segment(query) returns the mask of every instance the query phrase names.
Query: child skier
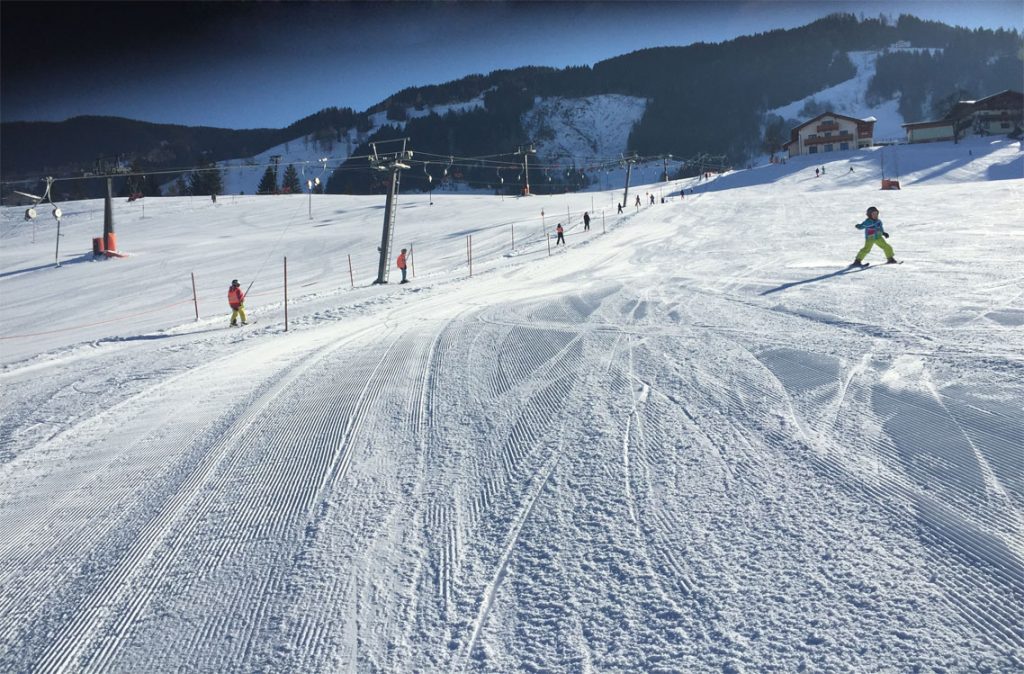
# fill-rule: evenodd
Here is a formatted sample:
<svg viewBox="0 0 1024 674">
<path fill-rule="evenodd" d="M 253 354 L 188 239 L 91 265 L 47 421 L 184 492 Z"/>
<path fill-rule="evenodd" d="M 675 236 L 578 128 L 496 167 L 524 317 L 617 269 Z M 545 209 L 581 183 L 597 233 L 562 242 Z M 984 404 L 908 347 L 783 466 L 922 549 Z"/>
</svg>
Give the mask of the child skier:
<svg viewBox="0 0 1024 674">
<path fill-rule="evenodd" d="M 882 221 L 878 219 L 879 212 L 877 208 L 872 206 L 866 211 L 867 219 L 854 226 L 858 229 L 862 229 L 865 233 L 865 245 L 857 254 L 851 267 L 862 267 L 867 265 L 862 261 L 873 246 L 877 244 L 886 255 L 888 264 L 897 263 L 892 247 L 884 240 L 890 236 L 884 230 Z"/>
<path fill-rule="evenodd" d="M 239 280 L 233 280 L 228 291 L 228 297 L 229 305 L 232 310 L 230 325 L 234 327 L 238 326 L 237 320 L 240 316 L 242 325 L 247 325 L 247 319 L 244 308 L 245 293 L 240 288 Z"/>
<path fill-rule="evenodd" d="M 401 284 L 408 283 L 407 276 L 407 249 L 403 248 L 400 253 L 397 259 L 397 267 L 401 270 L 402 276 Z"/>
</svg>

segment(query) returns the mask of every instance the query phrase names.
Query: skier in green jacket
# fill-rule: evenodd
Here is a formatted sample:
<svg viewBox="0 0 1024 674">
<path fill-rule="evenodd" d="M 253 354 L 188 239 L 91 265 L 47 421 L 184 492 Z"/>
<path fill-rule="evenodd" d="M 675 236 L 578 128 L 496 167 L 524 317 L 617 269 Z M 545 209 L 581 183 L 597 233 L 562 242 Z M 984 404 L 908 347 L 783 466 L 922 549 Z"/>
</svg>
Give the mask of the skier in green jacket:
<svg viewBox="0 0 1024 674">
<path fill-rule="evenodd" d="M 857 254 L 854 261 L 850 266 L 855 267 L 862 267 L 867 265 L 862 261 L 874 245 L 878 245 L 886 255 L 888 264 L 898 263 L 894 256 L 894 252 L 890 245 L 885 241 L 890 235 L 884 231 L 883 222 L 878 219 L 879 212 L 877 208 L 872 206 L 866 211 L 867 219 L 854 226 L 858 229 L 862 229 L 865 233 L 865 243 L 863 247 Z"/>
</svg>

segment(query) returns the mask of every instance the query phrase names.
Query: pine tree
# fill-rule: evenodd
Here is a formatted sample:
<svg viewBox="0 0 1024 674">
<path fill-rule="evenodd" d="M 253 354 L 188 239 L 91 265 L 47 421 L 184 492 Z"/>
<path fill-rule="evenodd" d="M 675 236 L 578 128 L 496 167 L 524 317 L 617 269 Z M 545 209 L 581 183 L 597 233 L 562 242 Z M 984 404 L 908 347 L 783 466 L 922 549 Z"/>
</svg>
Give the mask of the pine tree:
<svg viewBox="0 0 1024 674">
<path fill-rule="evenodd" d="M 268 166 L 257 188 L 257 194 L 277 194 L 277 183 L 276 174 L 272 166 Z"/>
<path fill-rule="evenodd" d="M 213 162 L 200 166 L 200 169 L 189 174 L 188 181 L 191 194 L 196 195 L 215 195 L 223 192 L 223 179 L 220 171 Z"/>
<path fill-rule="evenodd" d="M 297 171 L 293 164 L 288 164 L 282 178 L 282 192 L 286 193 L 302 193 L 302 188 Z"/>
</svg>

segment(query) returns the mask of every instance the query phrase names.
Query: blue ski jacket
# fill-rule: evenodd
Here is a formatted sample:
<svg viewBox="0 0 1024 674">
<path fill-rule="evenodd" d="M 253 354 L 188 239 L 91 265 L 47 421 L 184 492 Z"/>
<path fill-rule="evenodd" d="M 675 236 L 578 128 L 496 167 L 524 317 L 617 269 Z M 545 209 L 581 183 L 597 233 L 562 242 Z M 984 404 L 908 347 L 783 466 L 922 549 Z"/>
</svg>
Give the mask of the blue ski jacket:
<svg viewBox="0 0 1024 674">
<path fill-rule="evenodd" d="M 879 239 L 883 238 L 884 232 L 883 224 L 881 220 L 879 220 L 868 218 L 861 223 L 856 225 L 856 228 L 864 230 L 865 234 L 865 239 Z"/>
</svg>

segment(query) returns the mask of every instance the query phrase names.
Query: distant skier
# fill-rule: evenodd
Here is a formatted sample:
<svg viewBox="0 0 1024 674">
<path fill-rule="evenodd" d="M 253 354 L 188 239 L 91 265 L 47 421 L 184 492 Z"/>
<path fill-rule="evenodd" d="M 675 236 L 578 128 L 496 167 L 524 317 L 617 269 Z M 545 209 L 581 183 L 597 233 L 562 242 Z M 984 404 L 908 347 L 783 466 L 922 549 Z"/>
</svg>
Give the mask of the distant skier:
<svg viewBox="0 0 1024 674">
<path fill-rule="evenodd" d="M 638 209 L 641 205 L 641 199 L 639 194 L 636 195 L 635 205 Z"/>
<path fill-rule="evenodd" d="M 820 169 L 816 167 L 815 171 L 816 177 L 820 177 Z"/>
<path fill-rule="evenodd" d="M 556 241 L 556 247 L 560 243 L 565 245 L 564 234 L 564 230 L 562 224 L 558 223 L 556 227 L 557 238 Z"/>
<path fill-rule="evenodd" d="M 617 214 L 622 214 L 623 212 L 623 205 L 622 203 L 618 203 L 617 206 Z"/>
<path fill-rule="evenodd" d="M 584 231 L 589 231 L 590 229 L 590 217 L 588 212 L 585 212 L 583 216 L 584 226 Z"/>
<path fill-rule="evenodd" d="M 245 293 L 241 290 L 239 281 L 237 279 L 232 281 L 228 291 L 228 301 L 232 311 L 230 322 L 230 326 L 234 327 L 238 327 L 238 319 L 240 316 L 242 325 L 247 325 L 247 319 L 244 307 Z"/>
<path fill-rule="evenodd" d="M 650 195 L 650 205 L 655 205 L 655 195 L 651 194 Z"/>
<path fill-rule="evenodd" d="M 887 263 L 892 264 L 898 262 L 894 257 L 894 252 L 890 245 L 884 240 L 890 236 L 884 230 L 882 221 L 878 219 L 879 212 L 877 208 L 872 206 L 866 211 L 867 219 L 854 226 L 858 229 L 862 229 L 865 233 L 865 245 L 857 254 L 854 261 L 850 266 L 855 267 L 861 267 L 866 266 L 863 260 L 873 246 L 877 244 L 887 256 Z"/>
<path fill-rule="evenodd" d="M 404 284 L 408 282 L 407 277 L 407 259 L 406 255 L 408 249 L 402 248 L 400 254 L 397 259 L 397 267 L 401 270 L 402 274 L 402 279 L 400 283 Z"/>
</svg>

